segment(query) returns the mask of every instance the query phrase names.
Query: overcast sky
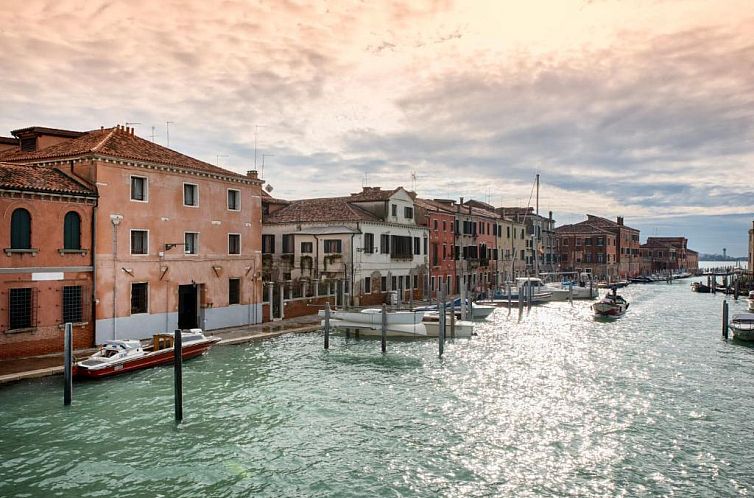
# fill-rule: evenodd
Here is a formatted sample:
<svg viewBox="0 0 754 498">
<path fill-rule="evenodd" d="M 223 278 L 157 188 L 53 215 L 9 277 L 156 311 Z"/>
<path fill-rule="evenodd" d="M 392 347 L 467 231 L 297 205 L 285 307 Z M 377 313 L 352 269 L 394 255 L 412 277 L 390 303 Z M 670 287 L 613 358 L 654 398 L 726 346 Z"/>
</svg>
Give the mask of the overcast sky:
<svg viewBox="0 0 754 498">
<path fill-rule="evenodd" d="M 486 200 L 496 205 L 528 205 L 535 173 L 541 173 L 540 211 L 552 210 L 560 223 L 582 221 L 586 212 L 613 218 L 619 214 L 646 235 L 687 235 L 697 250 L 744 255 L 754 210 L 754 11 L 752 1 L 584 0 L 351 2 L 277 1 L 116 2 L 27 0 L 0 8 L 0 134 L 8 137 L 10 130 L 35 125 L 84 130 L 133 122 L 138 135 L 166 144 L 166 122 L 170 120 L 170 147 L 241 173 L 255 167 L 262 169 L 276 196 L 287 198 L 344 195 L 363 186 L 413 186 L 421 196 Z"/>
</svg>

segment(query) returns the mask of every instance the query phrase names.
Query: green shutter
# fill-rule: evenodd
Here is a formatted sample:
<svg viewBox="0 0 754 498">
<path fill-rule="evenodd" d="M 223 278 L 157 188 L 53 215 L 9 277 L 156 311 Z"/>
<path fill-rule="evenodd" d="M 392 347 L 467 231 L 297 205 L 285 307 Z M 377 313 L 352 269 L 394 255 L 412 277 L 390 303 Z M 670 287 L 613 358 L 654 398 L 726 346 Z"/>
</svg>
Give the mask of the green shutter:
<svg viewBox="0 0 754 498">
<path fill-rule="evenodd" d="M 31 249 L 31 244 L 30 240 L 31 234 L 31 217 L 29 213 L 26 209 L 20 208 L 13 211 L 11 222 L 11 249 Z"/>
<path fill-rule="evenodd" d="M 80 216 L 75 212 L 71 211 L 66 214 L 64 221 L 64 249 L 73 250 L 77 250 L 81 249 L 80 240 Z"/>
</svg>

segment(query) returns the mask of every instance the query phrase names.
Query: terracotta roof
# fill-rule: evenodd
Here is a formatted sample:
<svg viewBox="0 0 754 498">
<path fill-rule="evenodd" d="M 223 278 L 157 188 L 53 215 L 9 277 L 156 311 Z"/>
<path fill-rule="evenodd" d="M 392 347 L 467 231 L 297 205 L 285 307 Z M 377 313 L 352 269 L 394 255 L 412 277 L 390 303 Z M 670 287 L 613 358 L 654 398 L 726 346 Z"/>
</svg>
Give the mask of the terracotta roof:
<svg viewBox="0 0 754 498">
<path fill-rule="evenodd" d="M 630 230 L 638 231 L 639 230 L 626 225 L 620 225 L 616 222 L 605 218 L 589 214 L 587 214 L 587 219 L 586 221 L 594 225 L 599 226 L 605 228 L 616 228 L 623 227 Z"/>
<path fill-rule="evenodd" d="M 118 158 L 148 162 L 217 174 L 248 179 L 248 177 L 193 158 L 141 138 L 120 127 L 85 132 L 80 137 L 53 145 L 37 151 L 29 152 L 18 150 L 11 150 L 0 153 L 0 160 L 6 161 L 31 162 L 61 158 L 74 157 L 89 154 L 96 154 Z"/>
<path fill-rule="evenodd" d="M 18 146 L 19 142 L 20 141 L 16 138 L 12 137 L 4 137 L 0 136 L 0 144 L 3 144 L 14 145 Z"/>
<path fill-rule="evenodd" d="M 455 212 L 453 208 L 447 204 L 428 199 L 422 199 L 417 197 L 414 201 L 414 205 L 420 208 L 430 211 L 441 211 L 449 214 L 453 214 Z"/>
<path fill-rule="evenodd" d="M 0 163 L 0 188 L 38 192 L 57 193 L 81 195 L 96 196 L 95 192 L 82 183 L 75 180 L 57 169 L 47 167 L 18 164 Z"/>
<path fill-rule="evenodd" d="M 22 135 L 28 135 L 32 134 L 47 135 L 74 138 L 84 135 L 86 132 L 44 127 L 35 126 L 14 130 L 10 133 L 16 137 L 20 137 Z"/>
<path fill-rule="evenodd" d="M 555 228 L 555 232 L 559 235 L 574 234 L 604 234 L 615 235 L 610 231 L 605 229 L 591 224 L 587 222 L 581 222 L 579 223 L 560 226 Z"/>
<path fill-rule="evenodd" d="M 378 217 L 352 204 L 352 197 L 336 197 L 334 198 L 321 198 L 290 201 L 289 205 L 267 216 L 263 222 L 267 223 L 328 222 L 381 221 Z"/>
<path fill-rule="evenodd" d="M 484 202 L 475 200 L 474 199 L 470 199 L 470 200 L 465 201 L 465 205 L 469 205 L 485 210 L 494 212 L 495 210 L 494 206 Z"/>
<path fill-rule="evenodd" d="M 268 192 L 261 188 L 261 192 L 262 202 L 268 204 L 286 204 L 286 205 L 290 203 L 289 201 L 272 197 Z"/>
<path fill-rule="evenodd" d="M 352 201 L 371 202 L 376 201 L 383 201 L 387 200 L 395 194 L 399 190 L 406 190 L 402 187 L 398 187 L 392 190 L 383 190 L 379 187 L 363 187 L 362 192 L 356 193 L 351 193 L 349 199 Z M 416 197 L 416 193 L 412 192 L 406 191 L 412 199 Z"/>
</svg>

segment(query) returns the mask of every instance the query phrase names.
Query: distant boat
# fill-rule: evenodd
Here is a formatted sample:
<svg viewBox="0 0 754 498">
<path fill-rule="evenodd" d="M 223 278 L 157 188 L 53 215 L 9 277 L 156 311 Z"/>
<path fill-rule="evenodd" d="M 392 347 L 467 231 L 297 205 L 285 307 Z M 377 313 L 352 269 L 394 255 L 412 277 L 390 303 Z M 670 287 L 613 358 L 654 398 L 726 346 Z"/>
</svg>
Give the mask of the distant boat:
<svg viewBox="0 0 754 498">
<path fill-rule="evenodd" d="M 710 293 L 712 289 L 708 286 L 700 282 L 695 282 L 690 285 L 692 291 L 700 293 Z"/>
<path fill-rule="evenodd" d="M 735 338 L 746 341 L 754 341 L 754 313 L 739 313 L 734 315 L 729 325 L 730 330 L 732 331 Z"/>
</svg>

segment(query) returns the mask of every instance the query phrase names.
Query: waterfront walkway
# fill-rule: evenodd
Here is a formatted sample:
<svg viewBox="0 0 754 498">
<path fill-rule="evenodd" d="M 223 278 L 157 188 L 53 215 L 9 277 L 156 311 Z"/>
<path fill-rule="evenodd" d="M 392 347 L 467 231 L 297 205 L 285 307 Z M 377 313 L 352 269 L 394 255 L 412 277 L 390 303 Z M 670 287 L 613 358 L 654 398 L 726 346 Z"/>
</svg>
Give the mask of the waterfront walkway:
<svg viewBox="0 0 754 498">
<path fill-rule="evenodd" d="M 232 345 L 279 336 L 284 334 L 293 333 L 313 332 L 320 329 L 320 320 L 316 314 L 248 326 L 244 326 L 208 331 L 209 334 L 223 338 L 219 345 Z M 0 360 L 0 384 L 53 375 L 62 374 L 63 370 L 63 352 L 54 354 L 16 359 Z M 75 350 L 74 355 L 79 358 L 92 354 L 96 349 Z"/>
</svg>

